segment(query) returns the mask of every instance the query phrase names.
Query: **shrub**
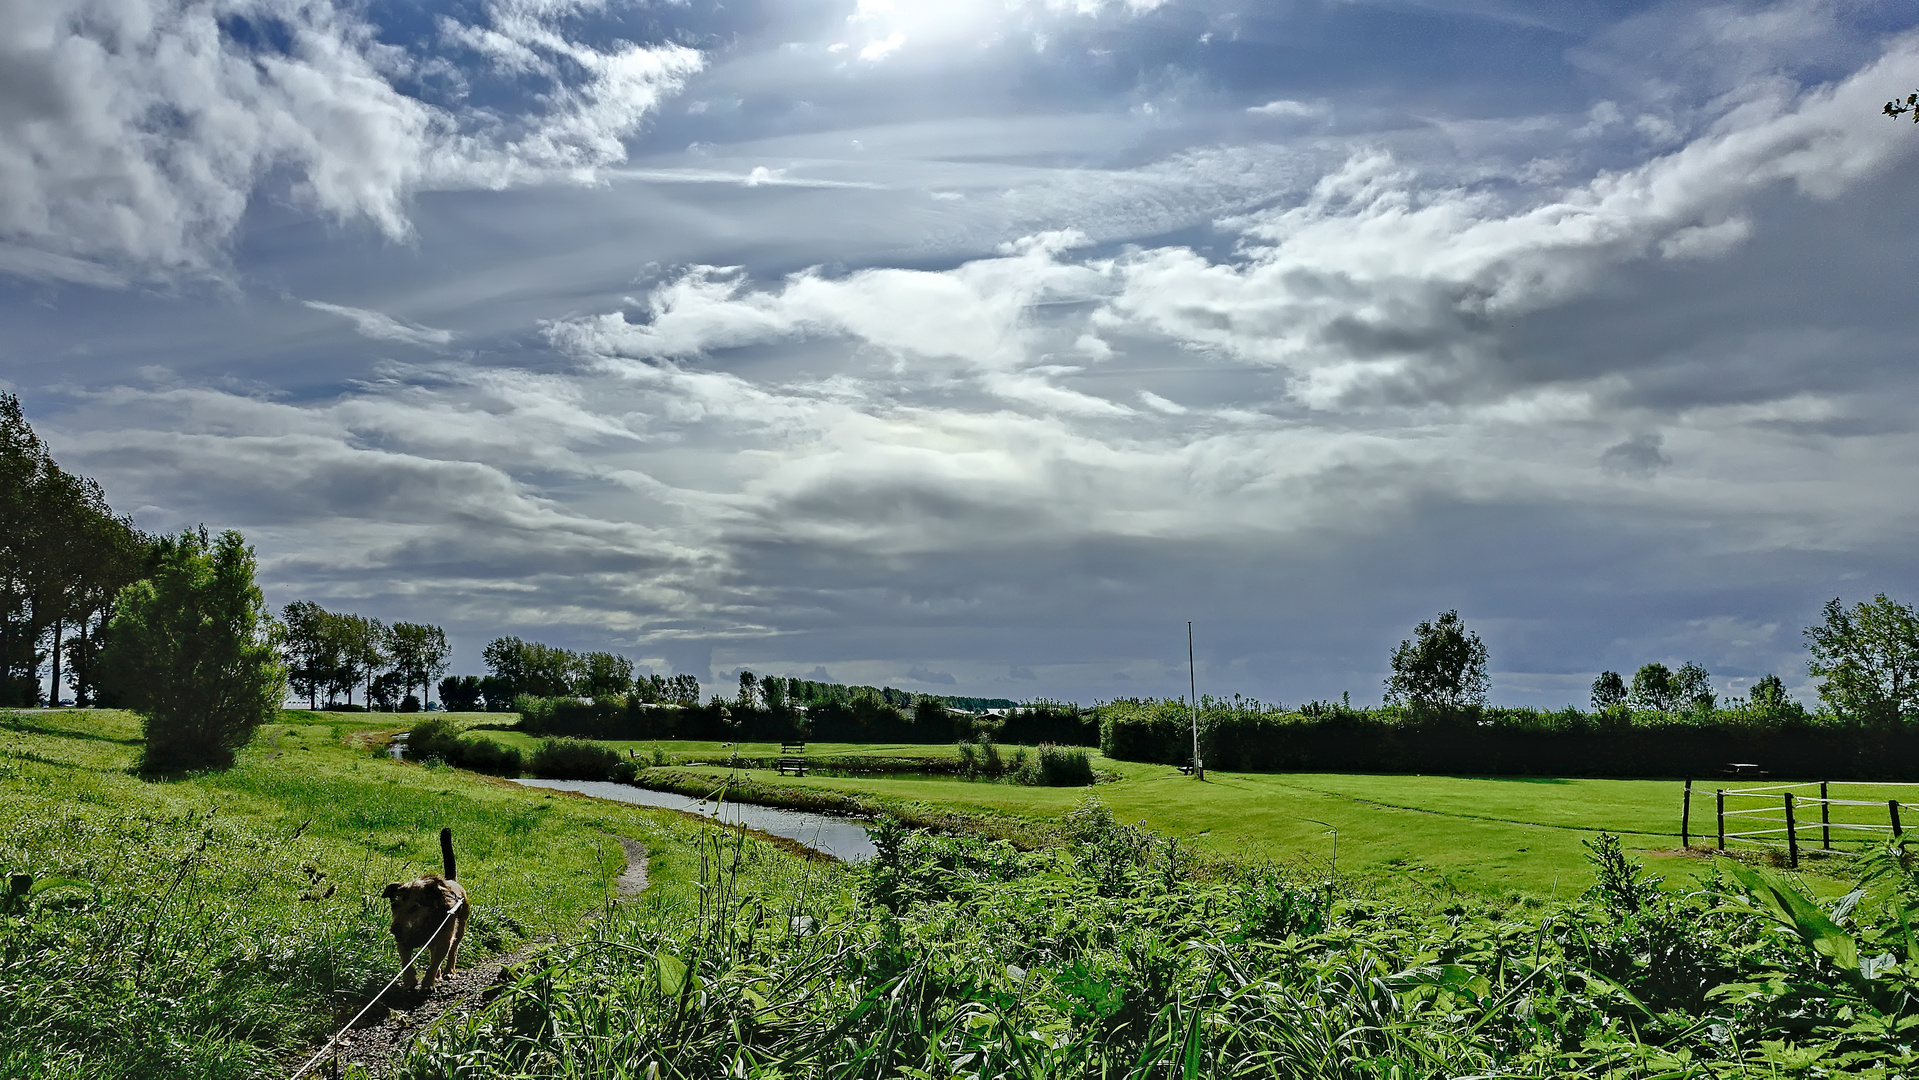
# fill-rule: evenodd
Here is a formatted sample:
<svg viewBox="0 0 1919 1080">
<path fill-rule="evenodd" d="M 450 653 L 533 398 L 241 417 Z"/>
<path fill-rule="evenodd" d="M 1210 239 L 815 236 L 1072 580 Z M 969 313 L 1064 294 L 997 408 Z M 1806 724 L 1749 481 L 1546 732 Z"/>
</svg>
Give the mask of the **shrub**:
<svg viewBox="0 0 1919 1080">
<path fill-rule="evenodd" d="M 1086 786 L 1094 783 L 1096 779 L 1088 752 L 1082 748 L 1042 744 L 1038 749 L 1037 759 L 1021 770 L 1020 782 L 1034 786 Z"/>
<path fill-rule="evenodd" d="M 158 541 L 151 577 L 128 586 L 120 594 L 102 667 L 112 673 L 115 694 L 142 716 L 145 740 L 143 769 L 230 765 L 235 751 L 247 744 L 258 725 L 277 713 L 288 692 L 285 671 L 269 638 L 270 619 L 262 594 L 254 582 L 255 558 L 239 533 L 228 531 L 213 539 L 203 529 Z"/>
<path fill-rule="evenodd" d="M 542 741 L 527 763 L 527 769 L 538 777 L 552 779 L 604 780 L 610 778 L 618 766 L 627 764 L 616 750 L 587 741 L 569 738 L 547 738 Z"/>
<path fill-rule="evenodd" d="M 524 766 L 519 749 L 506 747 L 487 739 L 462 737 L 451 722 L 437 718 L 422 722 L 410 730 L 407 742 L 409 756 L 418 762 L 436 758 L 452 766 L 493 775 L 517 777 Z"/>
</svg>

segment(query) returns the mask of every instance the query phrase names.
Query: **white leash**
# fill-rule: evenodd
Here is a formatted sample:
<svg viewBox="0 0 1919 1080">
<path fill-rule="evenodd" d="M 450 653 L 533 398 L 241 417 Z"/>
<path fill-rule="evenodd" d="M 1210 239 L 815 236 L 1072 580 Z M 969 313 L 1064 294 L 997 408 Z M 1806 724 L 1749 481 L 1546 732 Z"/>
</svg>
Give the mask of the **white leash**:
<svg viewBox="0 0 1919 1080">
<path fill-rule="evenodd" d="M 334 1046 L 373 1006 L 381 1001 L 385 995 L 416 962 L 421 952 L 426 950 L 450 920 L 465 905 L 465 899 L 459 899 L 452 907 L 435 930 L 388 982 L 361 1010 L 293 1075 L 289 1080 L 301 1080 Z"/>
</svg>

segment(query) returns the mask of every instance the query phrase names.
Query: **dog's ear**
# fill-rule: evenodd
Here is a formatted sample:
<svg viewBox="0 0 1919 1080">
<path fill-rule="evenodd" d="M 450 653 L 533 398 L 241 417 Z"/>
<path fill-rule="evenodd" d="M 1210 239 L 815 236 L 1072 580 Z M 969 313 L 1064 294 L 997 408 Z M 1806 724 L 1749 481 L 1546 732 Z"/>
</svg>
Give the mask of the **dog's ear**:
<svg viewBox="0 0 1919 1080">
<path fill-rule="evenodd" d="M 399 883 L 390 883 L 385 886 L 382 894 L 384 898 L 391 899 L 398 895 L 400 888 Z"/>
</svg>

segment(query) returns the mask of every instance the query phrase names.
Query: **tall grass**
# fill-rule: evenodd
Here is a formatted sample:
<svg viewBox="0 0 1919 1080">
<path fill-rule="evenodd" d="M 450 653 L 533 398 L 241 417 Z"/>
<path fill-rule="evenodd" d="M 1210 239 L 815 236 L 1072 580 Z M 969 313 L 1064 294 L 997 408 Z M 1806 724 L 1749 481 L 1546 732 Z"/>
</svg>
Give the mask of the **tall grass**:
<svg viewBox="0 0 1919 1080">
<path fill-rule="evenodd" d="M 697 831 L 674 817 L 488 783 L 448 768 L 371 759 L 340 741 L 372 724 L 272 724 L 232 769 L 152 783 L 133 775 L 138 726 L 122 713 L 31 715 L 0 713 L 0 1076 L 11 1078 L 228 1078 L 281 1076 L 393 974 L 395 961 L 381 885 L 438 867 L 437 830 L 450 825 L 474 908 L 462 957 L 470 962 L 538 936 L 572 934 L 583 915 L 600 907 L 624 861 L 611 833 L 640 840 L 669 857 L 653 862 L 656 882 L 691 876 L 665 838 Z"/>
<path fill-rule="evenodd" d="M 1070 846 L 1023 854 L 1000 842 L 916 835 L 892 823 L 876 826 L 877 859 L 844 878 L 755 864 L 718 830 L 708 835 L 696 909 L 656 909 L 605 927 L 594 943 L 509 989 L 489 1012 L 431 1034 L 406 1063 L 404 1077 L 1198 1077 L 1657 1076 L 1906 1075 L 1919 1058 L 1910 1016 L 1919 982 L 1900 965 L 1915 943 L 1899 921 L 1916 891 L 1896 858 L 1881 860 L 1883 904 L 1868 913 L 1857 896 L 1821 910 L 1788 882 L 1745 867 L 1699 895 L 1671 894 L 1621 857 L 1615 840 L 1595 844 L 1601 884 L 1573 903 L 1504 909 L 1447 903 L 1412 911 L 1274 870 L 1200 872 L 1178 844 L 1117 823 L 1095 803 L 1072 814 Z"/>
</svg>

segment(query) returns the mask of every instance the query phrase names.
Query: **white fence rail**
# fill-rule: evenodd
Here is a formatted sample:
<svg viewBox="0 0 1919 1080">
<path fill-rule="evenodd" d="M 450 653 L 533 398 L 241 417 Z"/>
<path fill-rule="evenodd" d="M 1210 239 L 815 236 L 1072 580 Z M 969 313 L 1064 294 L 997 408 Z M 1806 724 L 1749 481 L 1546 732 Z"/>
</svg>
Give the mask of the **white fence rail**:
<svg viewBox="0 0 1919 1080">
<path fill-rule="evenodd" d="M 1716 846 L 1722 850 L 1732 846 L 1785 847 L 1789 864 L 1797 867 L 1801 849 L 1828 852 L 1856 851 L 1903 836 L 1902 809 L 1919 800 L 1919 783 L 1882 783 L 1823 781 L 1715 789 Z M 1682 815 L 1682 844 L 1692 846 L 1690 824 L 1693 781 L 1687 780 Z"/>
</svg>

